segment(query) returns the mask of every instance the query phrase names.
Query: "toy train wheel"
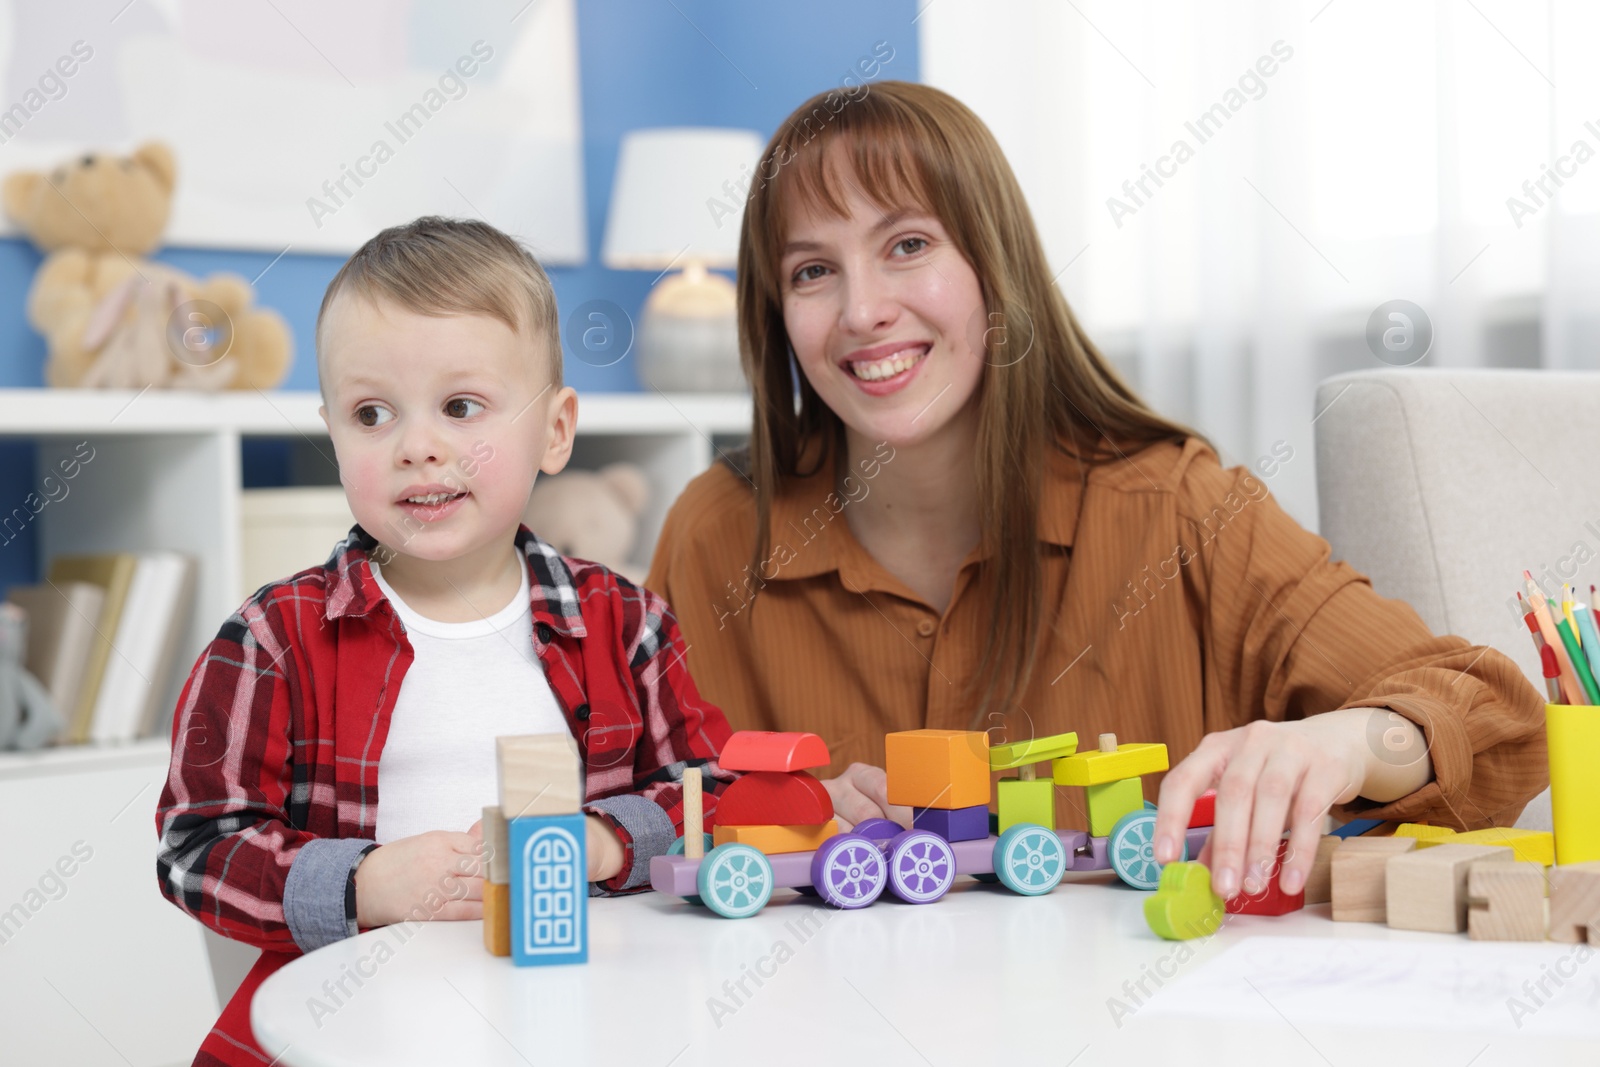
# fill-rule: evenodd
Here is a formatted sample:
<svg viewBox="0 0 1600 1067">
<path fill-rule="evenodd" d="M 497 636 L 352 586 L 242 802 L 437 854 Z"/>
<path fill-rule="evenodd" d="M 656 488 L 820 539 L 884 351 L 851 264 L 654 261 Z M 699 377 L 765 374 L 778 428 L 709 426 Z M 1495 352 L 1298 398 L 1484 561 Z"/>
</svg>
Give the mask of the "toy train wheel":
<svg viewBox="0 0 1600 1067">
<path fill-rule="evenodd" d="M 841 909 L 857 909 L 873 904 L 888 883 L 888 869 L 882 853 L 873 841 L 852 832 L 830 836 L 813 855 L 810 872 L 813 886 L 824 901 Z"/>
<path fill-rule="evenodd" d="M 765 855 L 756 848 L 741 843 L 727 843 L 711 850 L 705 857 L 698 870 L 697 883 L 703 904 L 724 918 L 744 918 L 759 912 L 770 899 L 775 884 L 771 866 Z"/>
<path fill-rule="evenodd" d="M 1161 866 L 1154 858 L 1154 833 L 1157 813 L 1150 809 L 1140 809 L 1122 816 L 1115 825 L 1107 841 L 1107 853 L 1114 871 L 1127 884 L 1137 889 L 1154 890 L 1159 886 Z M 1180 859 L 1187 859 L 1186 844 Z"/>
<path fill-rule="evenodd" d="M 685 850 L 685 838 L 680 835 L 668 849 L 668 855 L 683 855 Z M 703 856 L 714 848 L 712 833 L 704 833 L 704 847 Z M 682 898 L 690 905 L 703 906 L 704 902 L 698 895 L 692 895 Z"/>
<path fill-rule="evenodd" d="M 953 850 L 945 839 L 932 831 L 912 829 L 903 831 L 891 840 L 888 845 L 889 889 L 901 900 L 915 904 L 930 903 L 942 898 L 954 882 L 956 862 Z"/>
<path fill-rule="evenodd" d="M 1001 883 L 1014 892 L 1024 895 L 1042 895 L 1051 891 L 1061 881 L 1067 867 L 1067 856 L 1060 838 L 1055 832 L 1037 824 L 1023 823 L 1012 826 L 1001 835 L 994 848 L 993 868 Z"/>
</svg>

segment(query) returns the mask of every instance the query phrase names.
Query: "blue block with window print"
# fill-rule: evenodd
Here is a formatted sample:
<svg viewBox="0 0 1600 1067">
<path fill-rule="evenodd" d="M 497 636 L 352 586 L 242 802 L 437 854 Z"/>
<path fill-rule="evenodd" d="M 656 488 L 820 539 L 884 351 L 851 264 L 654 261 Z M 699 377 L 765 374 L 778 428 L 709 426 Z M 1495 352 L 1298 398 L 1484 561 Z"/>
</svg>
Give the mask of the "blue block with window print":
<svg viewBox="0 0 1600 1067">
<path fill-rule="evenodd" d="M 511 858 L 511 936 L 513 961 L 518 967 L 587 962 L 587 901 L 588 897 L 585 816 L 579 813 L 555 816 L 528 816 L 509 820 L 509 843 Z"/>
</svg>

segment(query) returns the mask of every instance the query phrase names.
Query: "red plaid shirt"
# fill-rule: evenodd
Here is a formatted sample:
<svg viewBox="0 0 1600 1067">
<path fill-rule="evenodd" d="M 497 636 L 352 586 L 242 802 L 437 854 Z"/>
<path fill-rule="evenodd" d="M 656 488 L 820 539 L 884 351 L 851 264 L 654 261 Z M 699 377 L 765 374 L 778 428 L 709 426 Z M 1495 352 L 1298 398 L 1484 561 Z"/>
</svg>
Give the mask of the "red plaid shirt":
<svg viewBox="0 0 1600 1067">
<path fill-rule="evenodd" d="M 156 816 L 160 839 L 157 870 L 161 890 L 173 903 L 219 933 L 267 950 L 202 1049 L 197 1063 L 262 1063 L 246 1023 L 249 998 L 260 979 L 297 953 L 357 931 L 347 872 L 375 842 L 379 762 L 394 707 L 413 653 L 401 623 L 373 577 L 367 560 L 375 540 L 357 526 L 325 564 L 259 590 L 227 622 L 193 667 L 174 716 L 172 763 Z M 631 891 L 648 885 L 648 862 L 681 832 L 681 777 L 686 766 L 703 767 L 709 825 L 719 791 L 736 776 L 714 762 L 731 731 L 721 711 L 700 697 L 686 669 L 676 620 L 664 600 L 594 563 L 563 557 L 523 527 L 515 539 L 529 565 L 535 652 L 579 747 L 586 773 L 585 811 L 605 817 L 625 844 L 624 870 L 595 892 Z"/>
</svg>

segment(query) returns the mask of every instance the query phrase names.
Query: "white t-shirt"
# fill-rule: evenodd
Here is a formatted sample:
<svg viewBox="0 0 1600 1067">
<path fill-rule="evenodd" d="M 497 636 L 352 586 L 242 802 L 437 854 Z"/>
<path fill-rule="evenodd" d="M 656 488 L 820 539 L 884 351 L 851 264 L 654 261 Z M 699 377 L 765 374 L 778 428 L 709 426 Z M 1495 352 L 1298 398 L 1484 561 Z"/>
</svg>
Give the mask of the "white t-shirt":
<svg viewBox="0 0 1600 1067">
<path fill-rule="evenodd" d="M 438 622 L 415 613 L 389 586 L 374 563 L 371 571 L 402 622 L 416 656 L 402 682 L 379 763 L 379 795 L 375 839 L 380 844 L 432 830 L 464 831 L 481 818 L 482 808 L 497 802 L 495 737 L 505 735 L 567 732 L 567 725 L 533 649 L 529 573 L 523 560 L 520 588 L 511 602 L 487 618 L 461 623 Z"/>
</svg>

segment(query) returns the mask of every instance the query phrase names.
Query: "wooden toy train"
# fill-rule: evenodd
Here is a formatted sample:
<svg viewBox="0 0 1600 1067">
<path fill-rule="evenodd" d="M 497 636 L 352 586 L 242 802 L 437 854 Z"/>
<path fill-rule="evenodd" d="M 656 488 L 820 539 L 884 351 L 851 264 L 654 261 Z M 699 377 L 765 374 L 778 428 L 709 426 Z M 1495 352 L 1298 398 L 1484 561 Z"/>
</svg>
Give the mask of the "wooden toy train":
<svg viewBox="0 0 1600 1067">
<path fill-rule="evenodd" d="M 668 855 L 654 858 L 650 870 L 653 889 L 703 905 L 724 918 L 743 918 L 761 911 L 777 888 L 798 889 L 843 910 L 867 907 L 886 890 L 907 903 L 932 903 L 948 892 L 958 875 L 971 875 L 1029 897 L 1049 893 L 1069 871 L 1113 870 L 1128 886 L 1155 890 L 1162 868 L 1153 859 L 1154 806 L 1144 800 L 1140 776 L 1168 769 L 1166 747 L 1159 744 L 1118 744 L 1114 734 L 1101 734 L 1097 751 L 1079 753 L 1074 733 L 991 747 L 983 732 L 924 729 L 887 735 L 888 802 L 914 809 L 910 830 L 888 819 L 871 819 L 839 833 L 830 795 L 808 770 L 831 762 L 825 743 L 814 734 L 746 731 L 734 734 L 722 753 L 721 766 L 744 774 L 719 797 L 713 833 L 704 833 L 698 770 L 685 774 L 684 831 Z M 1085 788 L 1089 831 L 1056 830 L 1054 790 L 1058 785 Z M 1197 854 L 1211 830 L 1210 795 L 1197 804 L 1187 835 L 1186 855 Z M 1017 770 L 997 783 L 998 814 L 990 820 L 991 771 Z M 1037 778 L 1035 766 L 1050 762 L 1051 777 Z"/>
</svg>

